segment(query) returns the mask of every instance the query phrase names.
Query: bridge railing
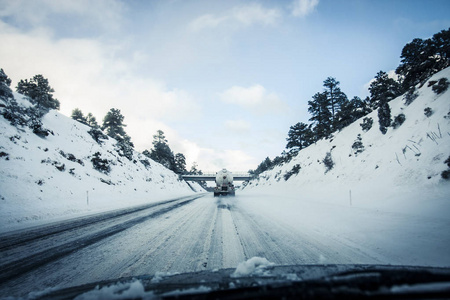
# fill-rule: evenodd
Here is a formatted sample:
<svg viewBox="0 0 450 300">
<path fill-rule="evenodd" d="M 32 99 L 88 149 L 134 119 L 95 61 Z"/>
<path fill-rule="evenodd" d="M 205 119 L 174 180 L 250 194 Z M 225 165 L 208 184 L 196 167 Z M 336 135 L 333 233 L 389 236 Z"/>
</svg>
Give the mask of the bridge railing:
<svg viewBox="0 0 450 300">
<path fill-rule="evenodd" d="M 215 181 L 215 178 L 217 174 L 217 172 L 206 172 L 200 175 L 181 175 L 181 176 L 184 180 L 193 181 Z M 231 172 L 235 181 L 247 181 L 251 179 L 251 176 L 246 172 Z"/>
</svg>

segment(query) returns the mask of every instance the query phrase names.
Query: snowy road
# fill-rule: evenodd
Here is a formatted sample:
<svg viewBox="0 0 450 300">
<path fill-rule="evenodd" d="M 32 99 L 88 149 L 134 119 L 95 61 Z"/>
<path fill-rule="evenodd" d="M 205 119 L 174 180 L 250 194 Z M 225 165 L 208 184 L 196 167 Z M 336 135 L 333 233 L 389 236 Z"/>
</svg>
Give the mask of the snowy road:
<svg viewBox="0 0 450 300">
<path fill-rule="evenodd" d="M 335 238 L 326 232 L 320 232 L 307 226 L 293 228 L 282 222 L 251 212 L 242 202 L 246 195 L 240 195 L 234 198 L 214 198 L 210 195 L 179 199 L 153 205 L 147 208 L 114 215 L 100 215 L 95 218 L 86 218 L 72 222 L 65 222 L 47 229 L 43 232 L 29 231 L 8 237 L 2 235 L 0 246 L 0 296 L 12 295 L 19 296 L 51 287 L 62 288 L 97 281 L 144 274 L 186 272 L 236 267 L 238 263 L 255 256 L 264 257 L 277 265 L 323 263 L 326 256 L 326 263 L 357 263 L 378 264 L 382 262 L 377 254 L 360 248 L 348 241 Z"/>
</svg>

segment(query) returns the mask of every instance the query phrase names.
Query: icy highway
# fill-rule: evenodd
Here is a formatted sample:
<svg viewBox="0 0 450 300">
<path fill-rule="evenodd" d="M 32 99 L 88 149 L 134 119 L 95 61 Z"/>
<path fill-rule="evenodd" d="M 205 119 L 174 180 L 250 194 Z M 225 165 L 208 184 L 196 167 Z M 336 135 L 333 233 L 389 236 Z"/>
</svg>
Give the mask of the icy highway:
<svg viewBox="0 0 450 300">
<path fill-rule="evenodd" d="M 278 265 L 303 264 L 321 264 L 326 256 L 328 263 L 380 263 L 379 257 L 370 251 L 364 250 L 351 243 L 305 226 L 293 228 L 266 216 L 253 213 L 240 202 L 244 196 L 214 198 L 209 195 L 193 196 L 156 203 L 141 207 L 89 216 L 1 235 L 0 240 L 0 296 L 23 296 L 32 291 L 40 291 L 50 287 L 63 288 L 98 281 L 145 274 L 187 272 L 235 267 L 241 262 L 255 256 L 263 257 Z"/>
</svg>

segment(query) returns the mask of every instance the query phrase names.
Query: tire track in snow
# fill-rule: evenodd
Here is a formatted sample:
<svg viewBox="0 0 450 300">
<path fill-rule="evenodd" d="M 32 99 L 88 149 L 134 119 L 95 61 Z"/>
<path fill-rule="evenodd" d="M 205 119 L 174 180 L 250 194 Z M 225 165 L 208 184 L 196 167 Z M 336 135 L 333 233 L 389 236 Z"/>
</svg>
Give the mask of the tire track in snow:
<svg viewBox="0 0 450 300">
<path fill-rule="evenodd" d="M 72 240 L 52 247 L 44 248 L 38 245 L 37 246 L 40 251 L 0 265 L 0 286 L 4 284 L 15 277 L 59 259 L 72 253 L 96 243 L 106 238 L 116 234 L 154 217 L 161 215 L 187 204 L 199 197 L 197 196 L 173 203 L 171 201 L 169 206 L 163 204 L 159 205 L 163 207 L 157 206 L 155 211 L 151 210 L 150 213 L 139 216 L 118 224 L 107 227 L 90 234 L 81 237 L 75 240 Z"/>
</svg>

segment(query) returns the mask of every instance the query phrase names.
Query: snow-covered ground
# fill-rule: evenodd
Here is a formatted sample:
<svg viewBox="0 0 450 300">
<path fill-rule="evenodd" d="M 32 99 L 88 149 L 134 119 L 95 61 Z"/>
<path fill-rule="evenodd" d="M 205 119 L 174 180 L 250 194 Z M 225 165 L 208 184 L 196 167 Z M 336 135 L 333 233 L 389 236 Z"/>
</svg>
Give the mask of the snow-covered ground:
<svg viewBox="0 0 450 300">
<path fill-rule="evenodd" d="M 308 227 L 329 234 L 331 240 L 345 239 L 354 243 L 355 247 L 377 249 L 391 258 L 390 263 L 418 264 L 450 266 L 450 219 L 450 181 L 441 178 L 441 172 L 449 168 L 444 162 L 450 155 L 450 90 L 437 96 L 426 82 L 418 91 L 418 98 L 407 107 L 402 96 L 390 102 L 393 118 L 402 112 L 407 118 L 397 130 L 390 127 L 384 136 L 378 128 L 378 119 L 376 110 L 367 116 L 373 118 L 373 127 L 365 133 L 361 127 L 362 119 L 335 134 L 333 138 L 320 141 L 302 150 L 291 162 L 263 173 L 258 180 L 253 180 L 242 192 L 242 204 L 250 211 L 294 228 Z M 356 155 L 352 145 L 360 133 L 365 150 Z M 323 162 L 327 152 L 331 153 L 334 167 L 328 172 Z M 297 164 L 302 168 L 297 175 L 293 175 L 286 181 L 283 176 Z M 437 80 L 443 77 L 450 78 L 450 67 L 432 76 L 431 80 Z M 425 116 L 424 111 L 429 106 L 434 113 L 429 117 Z"/>
<path fill-rule="evenodd" d="M 146 218 L 130 227 L 24 273 L 0 286 L 0 295 L 25 295 L 29 292 L 142 274 L 167 274 L 238 267 L 234 275 L 259 272 L 258 266 L 301 264 L 380 264 L 442 266 L 450 267 L 450 182 L 441 178 L 441 172 L 448 169 L 444 161 L 450 156 L 450 90 L 437 96 L 426 83 L 418 90 L 419 97 L 407 107 L 401 96 L 390 103 L 393 118 L 402 112 L 407 118 L 397 130 L 390 127 L 385 136 L 379 131 L 376 111 L 365 117 L 373 117 L 373 127 L 367 132 L 362 131 L 359 120 L 327 140 L 320 141 L 303 150 L 290 162 L 266 172 L 237 193 L 235 197 L 214 198 L 209 194 L 168 211 Z M 43 119 L 44 126 L 55 134 L 42 139 L 25 128 L 16 128 L 0 117 L 0 151 L 6 153 L 0 159 L 0 227 L 4 231 L 92 212 L 130 206 L 195 193 L 174 174 L 152 160 L 147 168 L 141 161 L 145 157 L 134 152 L 135 163 L 119 156 L 111 139 L 99 146 L 87 132 L 87 127 L 52 110 Z M 111 174 L 105 175 L 92 168 L 91 155 L 98 151 L 111 162 Z M 60 240 L 52 240 L 51 236 L 43 238 L 52 246 L 72 242 L 69 238 L 78 237 L 78 227 L 73 233 L 61 232 Z M 351 145 L 360 133 L 365 150 L 357 155 Z M 330 153 L 335 166 L 327 171 L 323 162 L 326 152 Z M 283 176 L 297 164 L 301 170 L 286 181 Z M 450 68 L 430 78 L 434 80 L 444 77 L 450 78 Z M 428 107 L 434 112 L 426 117 L 423 110 Z M 69 153 L 76 157 L 75 161 L 67 159 Z M 36 247 L 45 247 L 39 240 Z"/>
<path fill-rule="evenodd" d="M 115 149 L 116 141 L 110 138 L 99 145 L 88 133 L 90 127 L 73 120 L 52 109 L 43 118 L 43 126 L 54 133 L 42 138 L 33 133 L 29 127 L 12 127 L 7 119 L 0 117 L 0 152 L 4 153 L 0 159 L 0 232 L 49 221 L 77 216 L 83 214 L 126 207 L 192 194 L 192 189 L 173 172 L 139 153 L 134 152 L 132 161 L 119 155 Z M 99 151 L 102 159 L 110 160 L 111 173 L 104 174 L 94 169 L 91 161 L 92 155 Z M 19 94 L 15 94 L 15 98 L 21 106 L 30 106 L 29 102 Z M 190 184 L 199 191 L 204 191 L 197 184 Z M 142 164 L 145 159 L 149 166 Z"/>
</svg>

